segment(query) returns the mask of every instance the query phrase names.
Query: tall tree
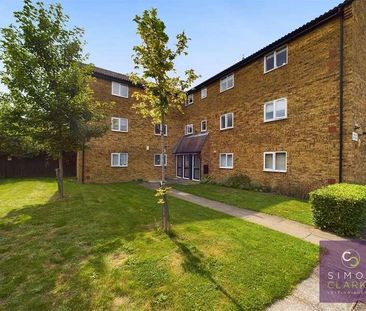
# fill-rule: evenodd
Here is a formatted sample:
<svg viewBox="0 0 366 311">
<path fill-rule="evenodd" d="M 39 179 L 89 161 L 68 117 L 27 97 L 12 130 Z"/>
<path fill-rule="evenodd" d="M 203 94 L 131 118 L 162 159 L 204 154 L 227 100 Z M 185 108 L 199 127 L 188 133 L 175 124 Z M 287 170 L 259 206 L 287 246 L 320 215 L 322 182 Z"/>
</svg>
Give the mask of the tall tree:
<svg viewBox="0 0 366 311">
<path fill-rule="evenodd" d="M 1 29 L 0 48 L 0 58 L 4 65 L 4 70 L 0 74 L 1 81 L 7 86 L 12 118 L 17 125 L 15 132 L 22 133 L 29 136 L 36 142 L 42 145 L 49 154 L 59 159 L 58 179 L 60 197 L 63 197 L 63 152 L 68 151 L 77 151 L 89 138 L 101 135 L 106 128 L 98 122 L 104 115 L 100 113 L 103 105 L 93 102 L 92 92 L 89 85 L 92 80 L 92 65 L 83 65 L 87 59 L 83 51 L 83 30 L 77 27 L 68 28 L 69 17 L 64 14 L 60 4 L 54 4 L 47 7 L 41 2 L 33 4 L 31 0 L 24 0 L 23 9 L 14 13 L 15 23 Z"/>
<path fill-rule="evenodd" d="M 157 191 L 157 196 L 160 197 L 159 202 L 162 207 L 162 228 L 165 232 L 169 232 L 170 228 L 169 219 L 169 211 L 166 196 L 167 189 L 166 184 L 166 170 L 165 165 L 166 145 L 164 132 L 167 116 L 171 110 L 176 109 L 182 112 L 181 106 L 186 102 L 186 95 L 185 91 L 191 86 L 194 80 L 198 77 L 192 69 L 185 70 L 185 78 L 178 77 L 175 67 L 176 58 L 181 55 L 187 55 L 188 39 L 184 32 L 176 35 L 176 42 L 174 48 L 169 47 L 169 37 L 166 32 L 166 28 L 164 22 L 158 18 L 157 9 L 154 8 L 150 10 L 145 10 L 141 16 L 136 16 L 134 19 L 137 25 L 137 33 L 141 39 L 141 45 L 133 47 L 134 53 L 134 60 L 136 72 L 131 74 L 131 80 L 136 84 L 144 85 L 144 92 L 136 92 L 131 95 L 138 101 L 134 106 L 141 115 L 146 118 L 151 118 L 154 124 L 160 124 L 161 150 L 161 180 L 160 187 Z"/>
</svg>

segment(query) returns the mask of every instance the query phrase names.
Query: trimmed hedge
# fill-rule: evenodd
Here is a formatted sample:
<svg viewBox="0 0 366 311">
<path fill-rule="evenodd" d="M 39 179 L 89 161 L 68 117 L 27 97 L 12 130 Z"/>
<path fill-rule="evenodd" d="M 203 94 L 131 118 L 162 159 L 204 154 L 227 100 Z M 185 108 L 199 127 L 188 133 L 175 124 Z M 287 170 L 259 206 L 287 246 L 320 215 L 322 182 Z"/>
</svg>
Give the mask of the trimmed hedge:
<svg viewBox="0 0 366 311">
<path fill-rule="evenodd" d="M 312 208 L 314 222 L 316 226 L 323 230 L 331 231 L 339 235 L 353 237 L 359 235 L 362 230 L 364 229 L 366 221 L 366 186 L 342 183 L 328 186 L 314 191 L 310 193 L 310 201 Z"/>
</svg>

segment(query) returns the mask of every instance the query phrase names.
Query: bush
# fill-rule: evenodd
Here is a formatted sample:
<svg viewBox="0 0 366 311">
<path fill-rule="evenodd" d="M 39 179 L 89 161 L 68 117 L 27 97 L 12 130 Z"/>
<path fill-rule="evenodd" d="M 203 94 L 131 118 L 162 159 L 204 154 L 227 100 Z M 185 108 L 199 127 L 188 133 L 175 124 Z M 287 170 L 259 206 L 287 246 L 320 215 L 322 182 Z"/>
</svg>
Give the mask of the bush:
<svg viewBox="0 0 366 311">
<path fill-rule="evenodd" d="M 241 189 L 245 189 L 249 190 L 252 189 L 251 186 L 251 182 L 250 178 L 246 175 L 239 173 L 236 174 L 231 176 L 226 179 L 223 183 L 223 185 L 228 187 Z"/>
<path fill-rule="evenodd" d="M 206 176 L 202 178 L 200 183 L 203 184 L 216 184 L 216 182 L 212 176 Z"/>
<path fill-rule="evenodd" d="M 310 202 L 312 207 L 313 217 L 315 225 L 321 229 L 334 232 L 339 235 L 353 237 L 359 235 L 364 228 L 366 217 L 366 188 L 365 186 L 342 183 L 328 186 L 314 191 L 310 193 Z"/>
</svg>

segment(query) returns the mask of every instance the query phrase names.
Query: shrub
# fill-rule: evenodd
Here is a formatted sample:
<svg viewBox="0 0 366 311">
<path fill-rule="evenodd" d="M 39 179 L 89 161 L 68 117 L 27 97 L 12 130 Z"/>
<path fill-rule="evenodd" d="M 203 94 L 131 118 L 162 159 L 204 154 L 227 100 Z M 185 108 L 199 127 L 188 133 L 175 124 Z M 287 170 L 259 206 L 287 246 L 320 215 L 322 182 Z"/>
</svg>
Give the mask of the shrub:
<svg viewBox="0 0 366 311">
<path fill-rule="evenodd" d="M 365 186 L 342 183 L 328 186 L 314 191 L 310 193 L 310 202 L 312 207 L 313 217 L 315 225 L 322 229 L 333 232 L 340 235 L 353 237 L 359 235 L 365 224 L 366 216 L 366 188 Z"/>
<path fill-rule="evenodd" d="M 216 184 L 216 182 L 212 176 L 206 176 L 202 178 L 200 183 L 203 184 Z"/>
<path fill-rule="evenodd" d="M 249 177 L 248 176 L 241 173 L 237 173 L 227 178 L 223 183 L 224 186 L 235 188 L 244 189 L 248 189 L 246 190 L 252 189 L 251 186 L 251 181 Z"/>
</svg>

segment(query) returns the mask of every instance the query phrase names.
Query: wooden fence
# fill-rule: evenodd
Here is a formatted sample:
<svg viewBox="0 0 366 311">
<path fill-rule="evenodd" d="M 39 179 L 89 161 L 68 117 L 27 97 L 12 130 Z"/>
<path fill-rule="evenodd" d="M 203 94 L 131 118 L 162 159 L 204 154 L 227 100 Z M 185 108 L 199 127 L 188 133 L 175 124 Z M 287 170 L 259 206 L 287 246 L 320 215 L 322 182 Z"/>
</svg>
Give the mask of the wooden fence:
<svg viewBox="0 0 366 311">
<path fill-rule="evenodd" d="M 0 154 L 0 178 L 9 178 L 32 177 L 55 177 L 55 170 L 58 166 L 58 161 L 51 158 L 45 154 L 39 154 L 38 156 L 30 157 L 10 157 L 4 156 Z M 64 177 L 71 177 L 76 176 L 76 153 L 69 153 L 64 155 Z"/>
</svg>

